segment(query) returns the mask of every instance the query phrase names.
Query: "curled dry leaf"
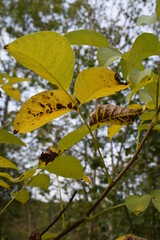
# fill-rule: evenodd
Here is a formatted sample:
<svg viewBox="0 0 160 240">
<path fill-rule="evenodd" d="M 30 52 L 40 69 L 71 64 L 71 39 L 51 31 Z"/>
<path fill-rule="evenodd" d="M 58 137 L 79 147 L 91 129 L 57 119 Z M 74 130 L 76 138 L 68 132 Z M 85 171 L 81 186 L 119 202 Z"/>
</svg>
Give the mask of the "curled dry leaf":
<svg viewBox="0 0 160 240">
<path fill-rule="evenodd" d="M 143 111 L 142 107 L 140 105 L 139 108 L 131 108 L 123 107 L 115 105 L 109 104 L 105 104 L 107 105 L 98 105 L 94 111 L 90 114 L 90 126 L 102 123 L 107 124 L 124 125 L 128 125 L 133 124 L 134 121 L 137 115 L 140 115 Z"/>
</svg>

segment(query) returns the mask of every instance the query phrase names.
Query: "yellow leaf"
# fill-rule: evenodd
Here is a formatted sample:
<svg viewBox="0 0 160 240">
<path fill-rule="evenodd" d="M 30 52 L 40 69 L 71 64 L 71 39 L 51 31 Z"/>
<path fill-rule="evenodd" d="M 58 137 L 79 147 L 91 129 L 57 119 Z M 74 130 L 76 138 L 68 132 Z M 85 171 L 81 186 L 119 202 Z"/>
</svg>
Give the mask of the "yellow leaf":
<svg viewBox="0 0 160 240">
<path fill-rule="evenodd" d="M 14 41 L 10 44 L 4 47 L 14 58 L 24 66 L 30 69 L 53 84 L 54 84 L 60 88 L 68 89 L 72 80 L 74 63 L 74 54 L 69 42 L 66 38 L 62 36 L 58 33 L 49 31 L 41 31 L 43 32 L 38 32 L 21 37 Z"/>
<path fill-rule="evenodd" d="M 0 179 L 0 186 L 5 188 L 10 189 L 10 186 L 4 181 Z"/>
<path fill-rule="evenodd" d="M 6 85 L 8 84 L 4 85 L 1 87 L 5 92 L 5 93 L 14 99 L 18 101 L 21 101 L 21 95 L 18 89 L 17 89 L 11 85 Z"/>
<path fill-rule="evenodd" d="M 16 117 L 14 124 L 14 133 L 25 133 L 34 130 L 47 123 L 54 119 L 59 117 L 64 114 L 74 109 L 76 109 L 76 102 L 73 96 L 70 94 L 67 95 L 66 93 L 60 90 L 48 90 L 50 91 L 45 91 L 35 95 L 29 99 L 23 104 Z"/>
<path fill-rule="evenodd" d="M 10 180 L 11 182 L 12 180 L 13 179 L 11 175 L 5 172 L 0 172 L 0 177 L 3 177 Z"/>
<path fill-rule="evenodd" d="M 0 157 L 0 168 L 12 168 L 18 170 L 18 167 L 13 163 L 7 159 L 1 156 Z"/>
<path fill-rule="evenodd" d="M 130 83 L 126 83 L 120 82 L 119 78 L 118 80 L 118 75 L 114 72 L 105 67 L 93 67 L 95 68 L 90 68 L 82 71 L 77 77 L 74 90 L 76 97 L 80 102 L 82 104 L 85 102 L 102 97 L 111 95 L 118 91 L 128 88 L 130 85 Z"/>
<path fill-rule="evenodd" d="M 145 110 L 145 105 L 143 108 L 141 105 L 137 104 L 132 104 L 125 107 L 127 107 L 127 108 L 136 110 L 140 110 L 141 111 Z"/>
<path fill-rule="evenodd" d="M 108 137 L 110 141 L 113 137 L 115 135 L 119 132 L 122 127 L 122 125 L 114 125 L 108 128 Z"/>
<path fill-rule="evenodd" d="M 83 180 L 87 183 L 89 183 L 91 186 L 92 184 L 89 178 L 87 178 L 89 177 L 84 174 L 83 176 Z"/>
<path fill-rule="evenodd" d="M 21 82 L 25 81 L 30 82 L 30 79 L 26 78 L 12 77 L 11 79 L 10 77 L 7 84 L 12 84 Z"/>
</svg>

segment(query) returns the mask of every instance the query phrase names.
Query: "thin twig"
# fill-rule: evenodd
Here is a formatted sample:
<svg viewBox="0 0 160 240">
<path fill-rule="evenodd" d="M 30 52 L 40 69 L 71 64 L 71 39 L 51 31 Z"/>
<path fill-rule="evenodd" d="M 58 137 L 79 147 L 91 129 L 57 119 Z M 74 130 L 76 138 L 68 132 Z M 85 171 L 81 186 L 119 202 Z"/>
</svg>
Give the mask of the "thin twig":
<svg viewBox="0 0 160 240">
<path fill-rule="evenodd" d="M 91 135 L 93 141 L 98 152 L 102 163 L 106 173 L 108 180 L 109 185 L 111 184 L 112 180 L 110 176 L 106 166 L 100 150 L 96 139 L 95 138 L 89 126 L 82 113 L 79 107 L 78 111 L 80 115 L 88 129 Z"/>
<path fill-rule="evenodd" d="M 45 233 L 56 223 L 66 210 L 73 200 L 75 196 L 77 193 L 77 191 L 75 191 L 70 199 L 68 203 L 60 213 L 53 221 L 40 235 L 41 236 L 45 234 L 43 233 Z"/>
<path fill-rule="evenodd" d="M 58 184 L 58 186 L 60 197 L 60 202 L 61 210 L 62 212 L 64 208 L 62 198 L 61 189 L 59 180 L 57 174 L 56 176 Z M 64 214 L 62 214 L 62 229 L 65 229 L 66 227 Z"/>
<path fill-rule="evenodd" d="M 68 233 L 70 232 L 78 226 L 84 222 L 85 222 L 86 217 L 89 217 L 90 215 L 97 207 L 107 195 L 113 188 L 122 177 L 133 164 L 137 158 L 137 157 L 139 153 L 143 147 L 148 137 L 152 130 L 155 125 L 155 117 L 154 117 L 146 133 L 134 154 L 130 160 L 124 168 L 117 176 L 114 181 L 111 182 L 111 183 L 107 188 L 96 201 L 83 216 L 66 229 L 63 231 L 57 236 L 52 240 L 58 240 L 60 239 Z M 158 112 L 160 112 L 160 107 L 159 105 Z"/>
</svg>

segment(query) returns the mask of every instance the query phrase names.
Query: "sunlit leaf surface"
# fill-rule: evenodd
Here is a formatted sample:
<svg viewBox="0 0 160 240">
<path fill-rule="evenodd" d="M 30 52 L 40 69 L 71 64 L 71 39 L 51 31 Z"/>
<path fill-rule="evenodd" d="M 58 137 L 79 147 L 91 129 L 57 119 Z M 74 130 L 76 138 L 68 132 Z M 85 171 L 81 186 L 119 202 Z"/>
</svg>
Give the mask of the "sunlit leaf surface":
<svg viewBox="0 0 160 240">
<path fill-rule="evenodd" d="M 43 31 L 35 33 L 26 35 L 17 39 L 8 45 L 4 47 L 14 58 L 24 66 L 28 68 L 36 73 L 53 84 L 54 84 L 60 88 L 68 89 L 70 85 L 72 79 L 74 63 L 74 54 L 72 49 L 67 39 L 58 33 L 49 31 Z"/>
<path fill-rule="evenodd" d="M 128 88 L 130 85 L 130 83 L 125 83 L 120 81 L 117 74 L 114 72 L 105 67 L 93 67 L 95 68 L 90 68 L 82 71 L 77 77 L 75 85 L 74 90 L 76 97 L 80 102 L 82 104 L 91 100 L 102 97 L 111 95 L 118 91 Z"/>
</svg>

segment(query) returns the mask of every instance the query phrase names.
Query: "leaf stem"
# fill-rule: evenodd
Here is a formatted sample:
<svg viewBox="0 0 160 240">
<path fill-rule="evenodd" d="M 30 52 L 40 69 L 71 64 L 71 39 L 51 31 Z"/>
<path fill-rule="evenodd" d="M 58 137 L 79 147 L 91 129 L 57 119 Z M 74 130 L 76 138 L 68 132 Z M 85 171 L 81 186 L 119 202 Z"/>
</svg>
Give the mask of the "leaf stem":
<svg viewBox="0 0 160 240">
<path fill-rule="evenodd" d="M 12 198 L 5 206 L 1 211 L 0 214 L 1 215 L 9 206 L 18 195 L 31 183 L 33 179 L 37 176 L 43 171 L 46 166 L 45 166 L 41 169 L 40 170 L 40 171 L 27 182 L 20 190 L 20 191 L 15 194 L 13 198 L 12 196 Z"/>
<path fill-rule="evenodd" d="M 89 222 L 87 221 L 91 221 L 95 219 L 100 216 L 100 215 L 105 213 L 111 210 L 121 207 L 127 205 L 124 203 L 117 205 L 106 209 L 90 217 L 86 217 L 85 220 L 85 221 Z"/>
<path fill-rule="evenodd" d="M 73 200 L 75 196 L 77 193 L 77 191 L 75 191 L 70 199 L 68 203 L 60 213 L 53 221 L 40 235 L 41 236 L 45 234 L 59 219 L 62 215 L 67 209 Z"/>
<path fill-rule="evenodd" d="M 97 142 L 90 128 L 90 127 L 87 122 L 82 113 L 80 109 L 80 107 L 78 107 L 78 111 L 80 115 L 88 129 L 91 135 L 96 148 L 98 152 L 102 163 L 106 173 L 108 180 L 109 185 L 111 184 L 112 180 L 110 176 L 106 166 L 100 150 Z"/>
<path fill-rule="evenodd" d="M 63 203 L 62 199 L 61 190 L 60 184 L 57 174 L 56 176 L 58 184 L 58 186 L 60 197 L 61 211 L 63 211 L 64 207 L 63 208 Z M 62 229 L 65 229 L 66 227 L 64 215 L 64 212 L 62 215 L 62 220 L 63 224 L 62 225 Z"/>
</svg>

